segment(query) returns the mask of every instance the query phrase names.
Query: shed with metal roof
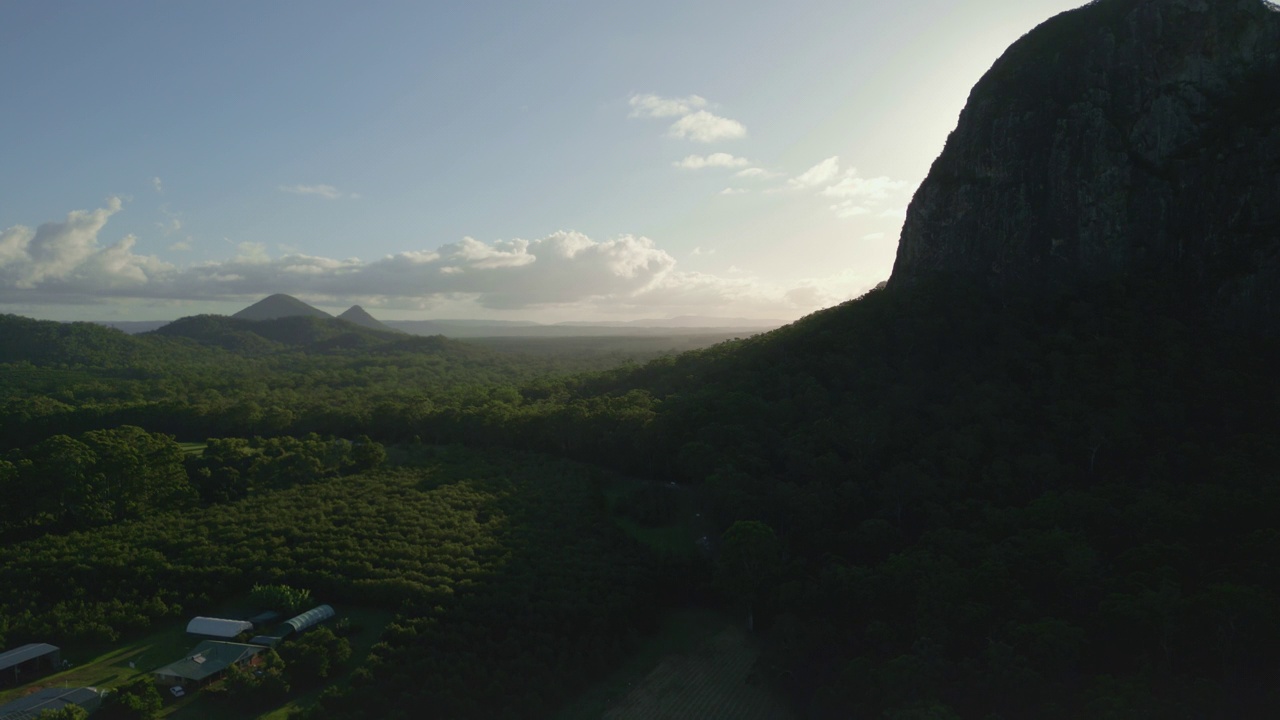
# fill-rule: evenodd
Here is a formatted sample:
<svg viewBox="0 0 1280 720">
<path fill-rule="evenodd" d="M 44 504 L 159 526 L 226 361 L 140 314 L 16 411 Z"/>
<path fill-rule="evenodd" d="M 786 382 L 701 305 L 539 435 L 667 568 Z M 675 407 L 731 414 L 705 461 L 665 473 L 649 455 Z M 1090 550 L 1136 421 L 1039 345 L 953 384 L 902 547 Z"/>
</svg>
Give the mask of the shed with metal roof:
<svg viewBox="0 0 1280 720">
<path fill-rule="evenodd" d="M 46 643 L 32 643 L 15 648 L 0 654 L 0 685 L 21 683 L 57 668 L 60 663 L 60 648 Z"/>
<path fill-rule="evenodd" d="M 157 683 L 166 686 L 184 685 L 189 682 L 200 683 L 213 679 L 234 665 L 251 663 L 255 656 L 267 649 L 263 646 L 207 640 L 202 642 L 183 658 L 153 672 Z"/>
<path fill-rule="evenodd" d="M 35 720 L 44 711 L 57 711 L 69 705 L 78 705 L 90 714 L 101 705 L 102 692 L 92 687 L 78 687 L 76 688 L 46 688 L 22 697 L 0 706 L 0 720 Z"/>
<path fill-rule="evenodd" d="M 334 616 L 335 612 L 333 608 L 327 605 L 321 605 L 284 622 L 280 629 L 286 634 L 304 631 Z"/>
<path fill-rule="evenodd" d="M 243 632 L 254 630 L 253 623 L 248 621 L 205 617 L 195 617 L 189 623 L 186 630 L 189 634 L 221 638 L 232 638 Z"/>
</svg>

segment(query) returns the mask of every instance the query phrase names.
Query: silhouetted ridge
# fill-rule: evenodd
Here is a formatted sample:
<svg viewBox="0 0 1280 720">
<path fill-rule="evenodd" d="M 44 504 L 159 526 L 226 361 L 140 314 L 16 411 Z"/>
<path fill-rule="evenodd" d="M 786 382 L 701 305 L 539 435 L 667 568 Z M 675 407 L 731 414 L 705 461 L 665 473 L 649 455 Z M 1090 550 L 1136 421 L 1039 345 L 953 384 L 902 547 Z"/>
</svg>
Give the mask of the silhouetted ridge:
<svg viewBox="0 0 1280 720">
<path fill-rule="evenodd" d="M 1207 305 L 1235 321 L 1275 328 L 1280 299 L 1280 16 L 1258 0 L 1102 0 L 1050 19 L 1011 46 L 974 88 L 957 126 L 910 204 L 890 286 L 938 274 L 954 274 L 993 285 L 1077 285 L 1080 281 L 1120 279 L 1158 287 L 1156 294 Z"/>
</svg>

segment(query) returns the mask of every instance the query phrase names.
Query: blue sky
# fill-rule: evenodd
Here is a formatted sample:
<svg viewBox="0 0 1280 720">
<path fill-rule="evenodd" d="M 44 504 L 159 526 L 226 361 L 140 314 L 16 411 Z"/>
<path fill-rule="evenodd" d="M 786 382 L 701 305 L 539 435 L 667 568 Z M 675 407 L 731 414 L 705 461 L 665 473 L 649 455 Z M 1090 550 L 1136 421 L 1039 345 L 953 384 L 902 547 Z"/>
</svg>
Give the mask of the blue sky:
<svg viewBox="0 0 1280 720">
<path fill-rule="evenodd" d="M 696 2 L 300 2 L 12 2 L 0 3 L 0 95 L 5 103 L 0 167 L 0 311 L 54 319 L 163 319 L 201 312 L 231 312 L 272 292 L 286 292 L 336 310 L 357 302 L 384 318 L 479 317 L 550 321 L 704 316 L 790 319 L 860 294 L 889 275 L 905 206 L 950 132 L 971 86 L 1011 41 L 1079 0 Z"/>
</svg>

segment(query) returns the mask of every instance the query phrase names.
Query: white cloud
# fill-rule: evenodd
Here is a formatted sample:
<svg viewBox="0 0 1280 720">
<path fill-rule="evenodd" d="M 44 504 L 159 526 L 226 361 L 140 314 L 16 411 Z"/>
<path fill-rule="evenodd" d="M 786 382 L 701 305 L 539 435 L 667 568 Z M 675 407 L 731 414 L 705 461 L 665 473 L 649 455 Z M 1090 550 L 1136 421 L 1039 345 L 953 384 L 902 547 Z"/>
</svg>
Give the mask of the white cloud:
<svg viewBox="0 0 1280 720">
<path fill-rule="evenodd" d="M 727 195 L 725 196 L 734 195 L 745 194 L 751 191 L 747 189 L 743 188 L 726 187 L 718 193 L 721 195 Z"/>
<path fill-rule="evenodd" d="M 907 181 L 893 180 L 885 176 L 870 178 L 861 178 L 856 175 L 856 169 L 849 169 L 838 182 L 825 188 L 821 192 L 822 196 L 841 198 L 858 198 L 873 202 L 882 202 L 907 187 Z"/>
<path fill-rule="evenodd" d="M 750 179 L 765 179 L 775 177 L 778 173 L 773 172 L 757 167 L 750 167 L 735 173 L 735 177 Z"/>
<path fill-rule="evenodd" d="M 261 243 L 245 242 L 237 243 L 237 254 L 231 262 L 241 264 L 265 264 L 270 262 L 270 258 L 265 245 Z"/>
<path fill-rule="evenodd" d="M 168 249 L 172 251 L 181 252 L 189 251 L 193 249 L 193 244 L 192 240 L 189 236 L 187 239 L 176 242 L 168 246 Z"/>
<path fill-rule="evenodd" d="M 895 217 L 902 212 L 895 209 L 882 210 L 880 206 L 889 201 L 899 199 L 902 192 L 909 185 L 904 181 L 894 180 L 886 176 L 867 178 L 860 177 L 855 167 L 841 171 L 838 155 L 823 160 L 800 174 L 788 179 L 784 186 L 771 189 L 767 192 L 777 192 L 785 190 L 818 190 L 818 195 L 838 200 L 830 208 L 840 219 L 873 214 L 879 217 Z"/>
<path fill-rule="evenodd" d="M 444 305 L 496 310 L 556 308 L 555 312 L 648 314 L 652 312 L 790 317 L 855 295 L 883 277 L 863 283 L 861 278 L 836 277 L 778 285 L 737 270 L 720 275 L 679 270 L 673 256 L 649 238 L 629 234 L 599 241 L 577 232 L 561 231 L 538 238 L 484 241 L 469 237 L 432 248 L 405 251 L 370 261 L 319 257 L 292 250 L 274 257 L 263 243 L 239 243 L 230 259 L 177 266 L 134 252 L 136 240 L 130 235 L 109 246 L 98 240 L 108 219 L 121 208 L 114 198 L 105 209 L 69 213 L 66 222 L 46 223 L 34 231 L 19 225 L 0 232 L 0 302 L 30 304 L 83 303 L 119 300 L 246 301 L 281 292 L 336 305 L 358 301 L 371 307 L 416 308 Z M 691 255 L 705 258 L 716 251 L 700 245 Z M 176 251 L 190 248 L 189 239 L 169 246 Z"/>
<path fill-rule="evenodd" d="M 874 232 L 863 235 L 861 239 L 869 241 L 875 241 L 883 239 L 887 235 L 883 232 Z"/>
<path fill-rule="evenodd" d="M 635 94 L 629 99 L 629 103 L 632 108 L 631 117 L 665 118 L 686 115 L 707 105 L 706 99 L 696 95 L 692 95 L 682 98 L 667 98 L 652 94 Z"/>
<path fill-rule="evenodd" d="M 162 193 L 164 192 L 162 179 L 157 176 L 152 178 L 152 183 L 154 188 L 157 193 Z"/>
<path fill-rule="evenodd" d="M 360 197 L 358 194 L 351 194 L 343 193 L 333 186 L 325 184 L 313 185 L 299 185 L 286 186 L 282 185 L 277 188 L 281 191 L 299 195 L 312 195 L 321 197 L 329 200 L 333 200 L 345 198 L 356 199 Z"/>
<path fill-rule="evenodd" d="M 28 291 L 39 288 L 54 294 L 62 294 L 73 288 L 88 292 L 146 284 L 154 276 L 173 267 L 156 258 L 131 253 L 137 239 L 132 234 L 111 245 L 103 247 L 97 236 L 110 217 L 121 210 L 122 203 L 119 197 L 111 197 L 106 207 L 91 211 L 71 211 L 64 222 L 46 222 L 33 231 L 25 226 L 13 226 L 0 233 L 0 290 Z"/>
<path fill-rule="evenodd" d="M 788 180 L 788 185 L 794 188 L 801 189 L 814 187 L 826 184 L 838 176 L 839 172 L 839 163 L 838 156 L 832 156 L 813 166 L 799 175 Z"/>
<path fill-rule="evenodd" d="M 830 208 L 839 218 L 847 218 L 854 217 L 871 213 L 871 209 L 865 206 L 857 204 L 855 200 L 846 200 L 830 206 Z"/>
<path fill-rule="evenodd" d="M 696 95 L 680 98 L 671 98 L 650 94 L 634 94 L 628 100 L 632 109 L 630 118 L 679 118 L 668 127 L 667 136 L 704 143 L 743 138 L 747 135 L 746 127 L 738 121 L 717 115 L 705 109 L 709 104 L 705 98 Z M 745 165 L 747 161 L 743 161 L 726 167 Z M 698 156 L 690 156 L 687 161 Z"/>
<path fill-rule="evenodd" d="M 692 155 L 686 156 L 683 160 L 673 163 L 674 166 L 684 169 L 723 168 L 741 167 L 750 164 L 747 159 L 721 152 L 710 154 L 706 156 Z"/>
<path fill-rule="evenodd" d="M 739 139 L 745 137 L 747 133 L 745 126 L 738 121 L 718 116 L 704 110 L 700 110 L 682 117 L 670 126 L 667 134 L 672 137 L 706 143 L 730 139 Z"/>
</svg>

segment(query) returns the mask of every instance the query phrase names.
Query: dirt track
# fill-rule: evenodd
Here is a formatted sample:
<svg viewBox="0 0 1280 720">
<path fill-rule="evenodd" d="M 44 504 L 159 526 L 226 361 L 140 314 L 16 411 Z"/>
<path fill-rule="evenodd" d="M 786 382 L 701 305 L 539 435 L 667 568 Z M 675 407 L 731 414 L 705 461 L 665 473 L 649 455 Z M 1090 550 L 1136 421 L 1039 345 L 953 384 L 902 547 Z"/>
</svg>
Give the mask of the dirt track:
<svg viewBox="0 0 1280 720">
<path fill-rule="evenodd" d="M 743 630 L 735 627 L 726 629 L 686 654 L 668 656 L 616 705 L 603 716 L 607 720 L 703 720 L 720 718 L 738 720 L 791 720 L 792 715 L 772 693 L 763 687 L 747 683 L 747 677 L 758 653 Z"/>
</svg>

